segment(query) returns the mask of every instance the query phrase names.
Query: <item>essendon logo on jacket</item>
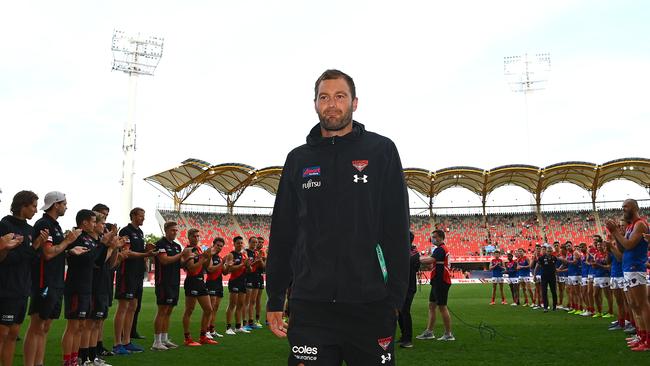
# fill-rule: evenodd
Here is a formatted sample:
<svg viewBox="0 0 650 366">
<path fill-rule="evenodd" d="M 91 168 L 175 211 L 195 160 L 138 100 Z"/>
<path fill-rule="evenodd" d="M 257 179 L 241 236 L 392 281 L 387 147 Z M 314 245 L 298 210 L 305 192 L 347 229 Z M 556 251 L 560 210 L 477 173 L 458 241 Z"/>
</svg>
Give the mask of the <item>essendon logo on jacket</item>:
<svg viewBox="0 0 650 366">
<path fill-rule="evenodd" d="M 302 177 L 305 178 L 309 177 L 320 176 L 321 172 L 321 170 L 320 166 L 315 166 L 311 167 L 303 168 L 302 173 Z"/>
<path fill-rule="evenodd" d="M 366 168 L 368 164 L 368 160 L 354 160 L 353 159 L 352 164 L 359 172 L 361 172 Z"/>
</svg>

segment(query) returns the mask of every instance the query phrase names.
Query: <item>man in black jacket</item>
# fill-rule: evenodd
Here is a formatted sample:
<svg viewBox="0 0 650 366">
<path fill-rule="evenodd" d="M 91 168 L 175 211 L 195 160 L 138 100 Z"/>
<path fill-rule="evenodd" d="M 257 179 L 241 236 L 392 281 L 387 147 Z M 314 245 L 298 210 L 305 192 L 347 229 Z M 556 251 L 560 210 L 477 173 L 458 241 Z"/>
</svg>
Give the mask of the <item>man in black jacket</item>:
<svg viewBox="0 0 650 366">
<path fill-rule="evenodd" d="M 352 78 L 337 70 L 326 70 L 315 83 L 315 108 L 320 120 L 307 136 L 307 143 L 290 152 L 285 163 L 273 211 L 267 266 L 268 317 L 270 329 L 279 337 L 288 336 L 291 349 L 289 365 L 308 364 L 313 360 L 319 364 L 338 365 L 344 361 L 349 365 L 381 364 L 392 365 L 395 361 L 393 336 L 395 329 L 397 312 L 403 305 L 408 286 L 409 264 L 409 218 L 408 199 L 400 159 L 394 143 L 387 138 L 365 130 L 364 126 L 351 118 L 358 102 Z M 285 294 L 291 282 L 291 314 L 288 332 L 281 320 Z"/>
</svg>

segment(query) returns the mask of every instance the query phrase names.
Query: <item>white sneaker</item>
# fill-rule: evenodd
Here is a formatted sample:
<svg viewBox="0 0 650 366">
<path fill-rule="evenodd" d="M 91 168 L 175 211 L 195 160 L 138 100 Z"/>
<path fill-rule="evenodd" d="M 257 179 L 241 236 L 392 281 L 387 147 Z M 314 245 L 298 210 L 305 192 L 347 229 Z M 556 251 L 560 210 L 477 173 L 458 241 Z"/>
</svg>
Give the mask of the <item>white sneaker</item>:
<svg viewBox="0 0 650 366">
<path fill-rule="evenodd" d="M 154 343 L 151 347 L 150 349 L 153 351 L 165 351 L 169 349 L 170 348 L 166 347 L 163 343 Z"/>
<path fill-rule="evenodd" d="M 516 302 L 511 303 L 513 304 L 509 304 L 512 306 L 518 306 Z"/>
<path fill-rule="evenodd" d="M 215 331 L 214 330 L 211 334 L 213 338 L 220 338 L 224 336 Z"/>
<path fill-rule="evenodd" d="M 534 310 L 540 309 L 540 307 L 536 305 L 535 305 L 531 308 Z"/>
<path fill-rule="evenodd" d="M 228 328 L 225 333 L 227 335 L 236 335 L 235 331 L 231 328 Z"/>
<path fill-rule="evenodd" d="M 590 311 L 586 311 L 582 313 L 579 315 L 586 317 L 593 316 L 593 312 L 592 314 Z"/>
<path fill-rule="evenodd" d="M 443 341 L 455 341 L 455 337 L 451 333 L 449 334 L 444 334 L 439 338 L 436 340 Z"/>
<path fill-rule="evenodd" d="M 93 361 L 87 360 L 88 361 L 84 361 L 82 365 L 85 366 L 94 366 L 94 362 Z"/>
<path fill-rule="evenodd" d="M 249 333 L 251 332 L 247 330 L 242 327 L 241 328 L 237 328 L 235 329 L 235 333 Z"/>
<path fill-rule="evenodd" d="M 211 340 L 213 339 L 213 338 L 210 332 L 206 332 L 205 335 L 205 337 Z"/>
<path fill-rule="evenodd" d="M 109 364 L 105 362 L 106 361 L 100 358 L 95 358 L 93 362 L 94 365 L 97 366 L 113 366 Z"/>
<path fill-rule="evenodd" d="M 169 339 L 161 343 L 168 349 L 174 349 L 178 348 L 178 345 L 174 343 Z"/>
<path fill-rule="evenodd" d="M 415 339 L 426 340 L 436 339 L 436 338 L 432 331 L 426 330 L 423 333 L 415 337 L 417 338 Z"/>
</svg>

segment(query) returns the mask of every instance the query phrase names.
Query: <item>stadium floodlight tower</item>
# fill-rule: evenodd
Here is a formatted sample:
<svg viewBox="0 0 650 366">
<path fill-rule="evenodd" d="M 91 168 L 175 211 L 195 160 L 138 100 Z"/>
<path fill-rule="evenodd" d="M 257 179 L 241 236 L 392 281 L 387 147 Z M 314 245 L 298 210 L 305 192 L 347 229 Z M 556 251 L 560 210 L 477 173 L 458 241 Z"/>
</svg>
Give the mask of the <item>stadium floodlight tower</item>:
<svg viewBox="0 0 650 366">
<path fill-rule="evenodd" d="M 536 91 L 545 90 L 551 66 L 550 53 L 539 53 L 532 55 L 526 53 L 521 56 L 512 56 L 504 57 L 504 74 L 509 85 L 512 91 L 516 93 L 521 93 L 524 95 L 525 117 L 525 122 L 527 142 L 527 158 L 529 162 L 531 158 L 530 153 L 530 133 L 528 113 L 528 95 Z"/>
<path fill-rule="evenodd" d="M 122 188 L 122 199 L 120 211 L 122 222 L 128 222 L 130 211 L 133 205 L 133 184 L 136 142 L 135 107 L 138 75 L 145 75 L 152 76 L 162 56 L 164 39 L 160 37 L 153 36 L 129 35 L 119 30 L 114 30 L 112 40 L 113 63 L 112 70 L 124 72 L 129 75 L 128 108 L 128 113 L 124 128 L 123 141 L 123 160 L 121 184 Z"/>
</svg>

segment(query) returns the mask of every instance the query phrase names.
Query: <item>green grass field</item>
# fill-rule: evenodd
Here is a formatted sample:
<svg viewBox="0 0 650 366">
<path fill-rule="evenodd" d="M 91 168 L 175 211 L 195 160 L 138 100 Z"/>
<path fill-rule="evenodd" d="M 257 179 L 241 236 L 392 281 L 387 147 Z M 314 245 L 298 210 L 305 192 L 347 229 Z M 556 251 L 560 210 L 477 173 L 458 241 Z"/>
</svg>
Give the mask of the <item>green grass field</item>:
<svg viewBox="0 0 650 366">
<path fill-rule="evenodd" d="M 627 349 L 622 332 L 607 331 L 608 319 L 593 319 L 567 314 L 563 311 L 544 313 L 529 308 L 501 305 L 487 306 L 491 289 L 488 285 L 453 285 L 450 294 L 449 307 L 454 313 L 473 326 L 482 322 L 492 327 L 501 335 L 493 339 L 482 337 L 478 330 L 465 326 L 457 318 L 452 318 L 453 331 L 456 338 L 455 342 L 422 341 L 414 340 L 414 349 L 397 349 L 397 364 L 402 365 L 488 365 L 512 363 L 531 365 L 550 365 L 571 364 L 608 365 L 622 364 L 637 365 L 650 364 L 650 354 L 632 352 Z M 286 365 L 288 346 L 286 340 L 278 339 L 265 328 L 246 334 L 221 338 L 219 345 L 190 348 L 182 346 L 178 349 L 162 352 L 149 351 L 153 336 L 152 322 L 155 311 L 155 302 L 152 289 L 146 289 L 140 319 L 139 332 L 147 337 L 138 343 L 146 349 L 144 353 L 125 356 L 114 356 L 106 359 L 112 365 L 243 365 Z M 63 320 L 54 322 L 48 340 L 46 366 L 61 363 L 60 340 L 65 324 Z M 425 326 L 429 286 L 423 284 L 413 304 L 414 334 L 419 334 Z M 178 343 L 182 343 L 182 329 L 181 320 L 183 308 L 182 304 L 174 310 L 170 336 Z M 105 345 L 112 346 L 112 320 L 108 320 L 105 329 Z M 221 306 L 217 320 L 218 332 L 224 333 L 225 306 Z M 22 341 L 17 346 L 15 365 L 22 364 Z M 193 336 L 198 332 L 199 313 L 194 313 Z M 436 336 L 442 332 L 442 323 L 436 325 Z M 225 297 L 223 304 L 228 304 Z"/>
</svg>

